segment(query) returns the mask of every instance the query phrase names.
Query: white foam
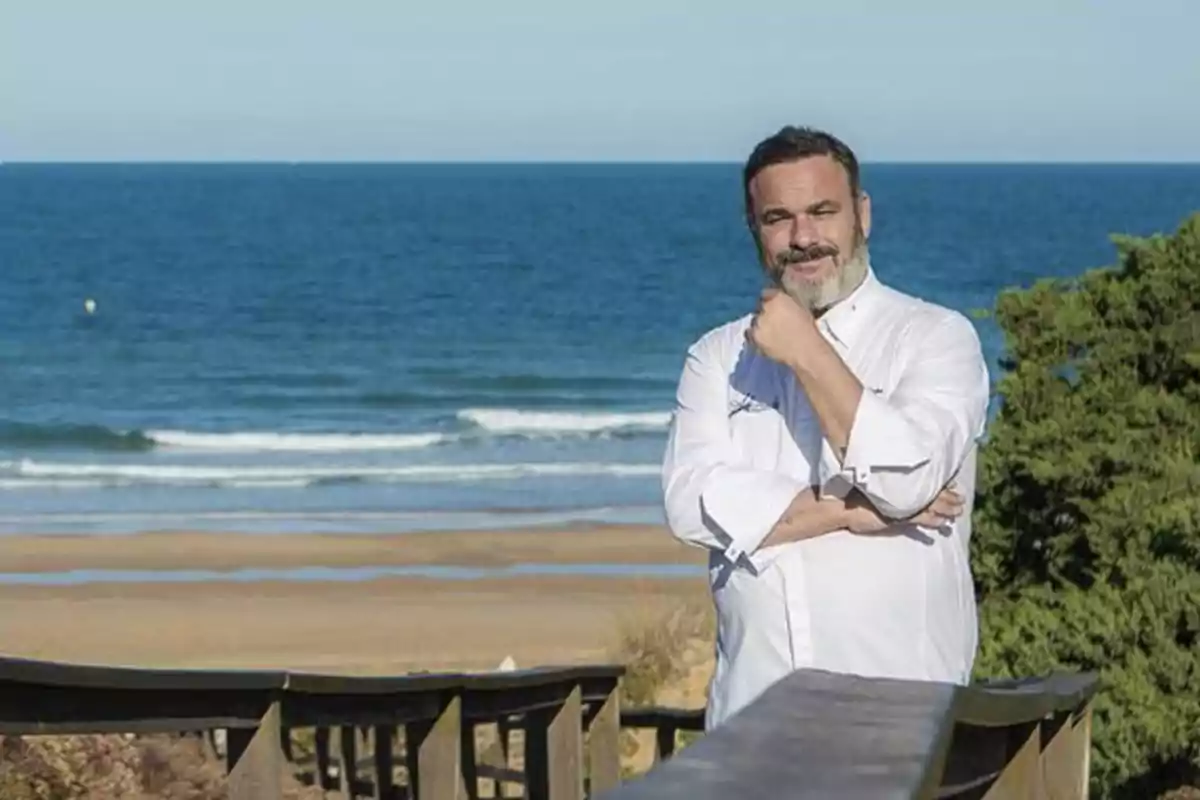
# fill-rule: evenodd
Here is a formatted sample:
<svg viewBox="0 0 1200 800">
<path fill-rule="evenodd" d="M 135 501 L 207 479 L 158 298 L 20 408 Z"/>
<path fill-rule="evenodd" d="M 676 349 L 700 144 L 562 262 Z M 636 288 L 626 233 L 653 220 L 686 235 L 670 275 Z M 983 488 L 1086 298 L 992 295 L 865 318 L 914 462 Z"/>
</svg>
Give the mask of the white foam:
<svg viewBox="0 0 1200 800">
<path fill-rule="evenodd" d="M 670 424 L 671 412 L 579 412 L 533 411 L 517 409 L 506 409 L 472 408 L 459 411 L 457 417 L 461 420 L 495 434 L 559 435 L 607 433 L 621 431 L 664 429 Z"/>
<path fill-rule="evenodd" d="M 231 452 L 341 452 L 419 449 L 442 443 L 448 437 L 439 433 L 394 434 L 233 432 L 229 433 L 199 433 L 175 430 L 151 430 L 145 435 L 162 447 Z"/>
<path fill-rule="evenodd" d="M 235 488 L 302 488 L 321 482 L 352 481 L 375 482 L 467 482 L 483 480 L 508 480 L 525 477 L 588 476 L 632 477 L 658 475 L 659 465 L 603 462 L 458 464 L 302 467 L 163 465 L 155 464 L 100 464 L 39 462 L 27 460 L 0 463 L 9 476 L 0 484 L 0 488 L 36 487 L 79 488 L 138 485 L 213 486 Z"/>
</svg>

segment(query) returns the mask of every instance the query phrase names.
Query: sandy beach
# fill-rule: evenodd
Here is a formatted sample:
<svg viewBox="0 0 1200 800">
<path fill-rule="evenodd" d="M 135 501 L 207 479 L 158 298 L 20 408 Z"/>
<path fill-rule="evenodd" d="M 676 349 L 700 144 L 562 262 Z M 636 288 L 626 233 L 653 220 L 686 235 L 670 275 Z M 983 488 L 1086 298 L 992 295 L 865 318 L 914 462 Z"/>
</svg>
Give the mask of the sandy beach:
<svg viewBox="0 0 1200 800">
<path fill-rule="evenodd" d="M 70 535 L 0 536 L 0 572 L 47 572 L 80 569 L 211 569 L 222 570 L 257 567 L 452 565 L 459 566 L 496 567 L 525 563 L 704 564 L 702 552 L 679 544 L 663 527 L 634 525 L 595 525 L 572 528 L 383 534 L 269 534 L 165 532 L 106 536 Z"/>
<path fill-rule="evenodd" d="M 520 564 L 626 564 L 695 565 L 695 577 L 646 578 L 550 575 L 448 580 L 420 577 L 390 577 L 364 581 L 207 581 L 200 583 L 118 582 L 47 585 L 0 584 L 0 640 L 7 655 L 78 662 L 146 666 L 258 668 L 272 667 L 366 674 L 448 669 L 490 669 L 509 655 L 521 666 L 605 661 L 621 625 L 704 597 L 703 554 L 674 542 L 664 529 L 652 526 L 595 526 L 562 530 L 441 532 L 386 535 L 157 533 L 120 536 L 7 536 L 0 539 L 0 573 L 51 573 L 72 570 L 150 570 L 431 565 L 499 567 Z"/>
</svg>

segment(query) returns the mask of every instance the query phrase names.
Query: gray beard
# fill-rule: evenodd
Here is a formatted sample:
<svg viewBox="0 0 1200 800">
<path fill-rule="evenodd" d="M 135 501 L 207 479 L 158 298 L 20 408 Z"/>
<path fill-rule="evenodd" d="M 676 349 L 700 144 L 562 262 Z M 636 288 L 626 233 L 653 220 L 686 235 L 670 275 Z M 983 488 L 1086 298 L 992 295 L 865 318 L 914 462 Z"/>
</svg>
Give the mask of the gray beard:
<svg viewBox="0 0 1200 800">
<path fill-rule="evenodd" d="M 832 275 L 819 283 L 799 282 L 788 282 L 785 277 L 781 279 L 781 287 L 784 292 L 800 305 L 815 313 L 825 310 L 848 297 L 862 282 L 868 272 L 870 265 L 870 258 L 867 244 L 863 242 L 857 246 L 851 258 Z"/>
</svg>

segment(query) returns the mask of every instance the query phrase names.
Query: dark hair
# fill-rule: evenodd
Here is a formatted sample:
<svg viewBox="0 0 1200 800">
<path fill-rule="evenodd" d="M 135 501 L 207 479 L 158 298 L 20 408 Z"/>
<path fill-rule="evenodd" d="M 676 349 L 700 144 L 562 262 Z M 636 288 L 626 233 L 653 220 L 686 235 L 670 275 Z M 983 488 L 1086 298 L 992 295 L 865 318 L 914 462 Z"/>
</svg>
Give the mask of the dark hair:
<svg viewBox="0 0 1200 800">
<path fill-rule="evenodd" d="M 816 129 L 789 125 L 759 143 L 746 161 L 743 172 L 743 182 L 745 211 L 748 222 L 753 222 L 752 207 L 749 186 L 754 177 L 765 168 L 778 164 L 792 162 L 815 156 L 828 156 L 841 165 L 846 172 L 852 197 L 856 199 L 860 192 L 860 175 L 859 164 L 855 155 L 848 145 L 833 135 Z"/>
</svg>

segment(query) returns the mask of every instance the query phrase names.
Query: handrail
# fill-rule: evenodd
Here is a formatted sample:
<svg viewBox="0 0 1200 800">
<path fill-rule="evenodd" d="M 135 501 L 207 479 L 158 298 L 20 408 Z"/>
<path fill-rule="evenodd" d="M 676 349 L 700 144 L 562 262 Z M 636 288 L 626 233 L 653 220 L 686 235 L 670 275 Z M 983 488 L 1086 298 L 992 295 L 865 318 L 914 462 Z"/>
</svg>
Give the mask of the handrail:
<svg viewBox="0 0 1200 800">
<path fill-rule="evenodd" d="M 1090 702 L 1099 685 L 1095 674 L 1063 675 L 963 686 L 927 682 L 864 678 L 812 670 L 799 670 L 770 687 L 750 705 L 686 749 L 606 796 L 615 800 L 648 798 L 700 800 L 740 796 L 928 798 L 965 796 L 990 788 L 989 797 L 1034 797 L 1053 785 L 1055 797 L 1086 797 Z M 653 717 L 627 711 L 627 720 L 650 723 Z"/>
<path fill-rule="evenodd" d="M 523 779 L 531 798 L 583 798 L 585 781 L 595 792 L 616 786 L 620 777 L 618 686 L 626 669 L 619 665 L 546 667 L 497 673 L 423 673 L 401 676 L 367 677 L 266 670 L 168 670 L 85 665 L 0 657 L 0 734 L 151 733 L 225 729 L 230 797 L 234 800 L 273 800 L 280 797 L 285 733 L 292 728 L 315 727 L 324 744 L 314 760 L 314 779 L 324 786 L 329 772 L 329 729 L 337 729 L 341 788 L 348 796 L 364 783 L 358 778 L 357 733 L 364 728 L 372 731 L 373 792 L 386 797 L 394 792 L 393 750 L 397 726 L 403 726 L 408 784 L 413 798 L 459 798 L 480 777 L 471 732 L 476 724 L 520 717 L 526 740 Z"/>
<path fill-rule="evenodd" d="M 288 672 L 268 670 L 150 669 L 135 667 L 81 664 L 0 656 L 0 681 L 55 686 L 82 688 L 168 690 L 187 690 L 260 689 L 283 688 Z"/>
<path fill-rule="evenodd" d="M 421 672 L 396 676 L 368 676 L 271 670 L 164 669 L 69 663 L 0 656 L 0 681 L 37 685 L 113 689 L 202 691 L 232 689 L 274 689 L 313 694 L 351 693 L 358 694 L 386 694 L 455 688 L 500 691 L 535 687 L 558 681 L 621 678 L 626 670 L 622 665 L 588 665 L 546 666 L 503 672 Z"/>
</svg>

